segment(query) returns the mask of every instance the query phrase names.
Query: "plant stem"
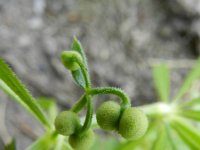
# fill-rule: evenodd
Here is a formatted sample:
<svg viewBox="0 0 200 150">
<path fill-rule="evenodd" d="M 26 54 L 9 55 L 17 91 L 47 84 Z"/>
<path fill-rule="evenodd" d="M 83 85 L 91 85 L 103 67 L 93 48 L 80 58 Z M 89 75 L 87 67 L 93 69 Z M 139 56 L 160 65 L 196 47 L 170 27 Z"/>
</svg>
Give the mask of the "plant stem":
<svg viewBox="0 0 200 150">
<path fill-rule="evenodd" d="M 85 81 L 86 85 L 86 89 L 89 89 L 91 86 L 90 75 L 89 77 L 88 69 L 83 62 L 77 59 L 77 63 L 78 63 L 80 67 Z"/>
<path fill-rule="evenodd" d="M 126 108 L 131 106 L 129 97 L 126 95 L 126 93 L 121 90 L 121 89 L 113 87 L 97 87 L 99 88 L 94 88 L 89 91 L 88 93 L 92 95 L 105 94 L 112 94 L 117 96 L 120 97 L 120 98 L 122 102 L 121 105 L 122 103 L 122 110 Z"/>
<path fill-rule="evenodd" d="M 87 102 L 87 112 L 84 124 L 80 130 L 80 132 L 78 133 L 80 136 L 84 134 L 90 127 L 92 122 L 93 110 L 93 103 L 91 98 L 92 97 L 88 95 L 86 96 Z"/>
<path fill-rule="evenodd" d="M 87 102 L 87 101 L 85 93 L 82 97 L 81 95 L 81 98 L 75 103 L 71 109 L 71 111 L 75 112 L 76 113 L 77 113 L 84 107 Z"/>
<path fill-rule="evenodd" d="M 86 85 L 85 90 L 85 95 L 77 102 L 73 108 L 72 108 L 74 112 L 77 112 L 81 110 L 86 103 L 87 103 L 87 112 L 85 120 L 83 125 L 81 129 L 80 128 L 79 136 L 83 135 L 90 127 L 92 122 L 93 110 L 93 105 L 92 98 L 87 91 L 91 89 L 91 82 L 89 74 L 88 69 L 84 63 L 78 60 L 77 61 L 77 62 L 79 65 L 81 69 L 82 73 L 83 74 Z"/>
</svg>

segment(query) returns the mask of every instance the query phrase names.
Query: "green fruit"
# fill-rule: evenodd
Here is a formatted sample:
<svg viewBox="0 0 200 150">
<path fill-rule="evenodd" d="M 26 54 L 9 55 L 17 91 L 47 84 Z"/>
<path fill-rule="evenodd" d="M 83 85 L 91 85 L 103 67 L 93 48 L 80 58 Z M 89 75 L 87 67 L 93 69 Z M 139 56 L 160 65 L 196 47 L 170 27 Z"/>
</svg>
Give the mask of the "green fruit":
<svg viewBox="0 0 200 150">
<path fill-rule="evenodd" d="M 130 108 L 125 109 L 121 117 L 119 124 L 119 132 L 123 137 L 127 139 L 131 139 L 135 140 L 141 138 L 145 133 L 148 127 L 148 120 L 146 116 L 141 110 L 137 108 L 132 107 Z"/>
<path fill-rule="evenodd" d="M 96 116 L 97 122 L 100 127 L 105 130 L 113 130 L 117 129 L 118 125 L 118 122 L 120 117 L 121 109 L 119 104 L 113 101 L 107 101 L 109 102 L 105 102 L 97 109 Z"/>
<path fill-rule="evenodd" d="M 77 60 L 82 61 L 82 57 L 81 56 L 78 52 L 74 51 L 63 51 L 61 54 L 61 60 L 65 67 L 70 70 L 73 71 L 78 70 L 79 68 L 79 64 L 78 66 Z"/>
<path fill-rule="evenodd" d="M 71 111 L 64 111 L 59 114 L 58 115 L 55 120 L 55 127 L 58 133 L 64 135 L 68 136 L 69 135 L 74 134 L 76 130 L 78 130 L 80 126 L 80 120 L 77 114 Z"/>
<path fill-rule="evenodd" d="M 87 132 L 82 135 L 83 136 L 77 135 L 75 134 L 70 136 L 69 139 L 69 143 L 73 149 L 74 148 L 76 150 L 89 150 L 93 144 L 94 142 L 95 137 L 94 133 L 90 128 Z"/>
</svg>

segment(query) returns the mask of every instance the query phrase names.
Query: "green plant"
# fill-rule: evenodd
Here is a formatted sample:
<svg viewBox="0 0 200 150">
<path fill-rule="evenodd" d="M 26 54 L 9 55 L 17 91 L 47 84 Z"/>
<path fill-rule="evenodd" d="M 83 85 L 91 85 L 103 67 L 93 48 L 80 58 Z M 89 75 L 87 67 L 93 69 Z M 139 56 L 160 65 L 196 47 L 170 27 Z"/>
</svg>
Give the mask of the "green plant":
<svg viewBox="0 0 200 150">
<path fill-rule="evenodd" d="M 163 64 L 158 64 L 153 67 L 153 77 L 156 91 L 160 102 L 142 106 L 140 107 L 147 115 L 149 119 L 149 126 L 148 130 L 144 136 L 140 139 L 135 141 L 131 141 L 125 142 L 118 147 L 117 150 L 129 150 L 133 149 L 150 150 L 162 150 L 160 149 L 169 150 L 195 150 L 200 149 L 200 131 L 199 133 L 200 125 L 200 95 L 198 87 L 197 89 L 198 80 L 200 77 L 200 60 L 199 58 L 190 73 L 186 77 L 174 98 L 170 98 L 170 75 L 169 70 L 167 65 Z"/>
<path fill-rule="evenodd" d="M 87 140 L 92 140 L 92 136 L 90 137 L 88 132 L 91 126 L 93 113 L 93 108 L 92 99 L 94 95 L 101 94 L 114 94 L 118 96 L 122 101 L 120 105 L 111 101 L 105 103 L 98 109 L 97 114 L 97 121 L 100 126 L 104 129 L 110 130 L 114 130 L 114 129 L 118 130 L 119 122 L 121 127 L 119 133 L 123 135 L 124 132 L 120 132 L 123 130 L 123 123 L 120 122 L 125 121 L 129 123 L 131 129 L 136 132 L 130 132 L 128 138 L 134 137 L 136 139 L 137 137 L 140 138 L 145 132 L 147 128 L 148 122 L 144 113 L 142 112 L 134 114 L 135 118 L 142 118 L 140 119 L 136 119 L 133 121 L 125 119 L 121 119 L 120 117 L 125 118 L 126 114 L 124 111 L 131 107 L 129 97 L 121 90 L 116 88 L 110 87 L 93 88 L 91 82 L 88 70 L 86 59 L 84 52 L 79 44 L 75 38 L 75 45 L 73 42 L 71 51 L 63 51 L 61 54 L 61 59 L 64 66 L 71 71 L 75 81 L 79 86 L 83 88 L 84 94 L 71 110 L 72 112 L 77 113 L 87 104 L 87 112 L 85 120 L 84 125 L 78 129 L 80 130 L 74 130 L 79 126 L 76 119 L 75 121 L 75 113 L 73 117 L 68 117 L 70 121 L 64 121 L 65 118 L 67 120 L 66 113 L 71 115 L 68 110 L 63 116 L 63 113 L 57 117 L 55 123 L 56 129 L 60 134 L 65 135 L 70 135 L 69 142 L 73 148 L 78 149 L 82 148 L 89 149 L 90 144 L 86 144 L 83 146 L 78 146 L 79 144 L 84 145 L 80 143 L 91 143 Z M 146 124 L 145 128 L 143 128 L 144 133 L 138 130 L 140 130 L 136 124 L 141 125 L 142 123 L 141 121 L 145 121 L 144 124 Z M 140 136 L 134 136 L 134 135 L 140 133 Z M 74 47 L 76 46 L 80 46 L 76 49 Z M 85 139 L 88 135 L 90 138 L 89 138 Z M 136 108 L 131 110 L 136 111 Z M 81 142 L 86 140 L 88 142 Z M 122 136 L 126 138 L 128 136 Z M 137 117 L 136 115 L 141 115 Z"/>
<path fill-rule="evenodd" d="M 116 131 L 129 141 L 122 138 L 120 138 L 120 143 L 115 139 L 110 138 L 110 140 L 104 141 L 103 145 L 108 146 L 108 148 L 104 147 L 103 149 L 112 150 L 126 150 L 139 149 L 156 150 L 165 149 L 170 150 L 183 149 L 200 149 L 200 133 L 193 128 L 200 128 L 199 122 L 200 120 L 200 96 L 192 85 L 200 76 L 200 59 L 189 74 L 175 97 L 170 102 L 169 92 L 170 82 L 168 66 L 162 64 L 154 66 L 153 71 L 154 82 L 158 96 L 161 102 L 146 105 L 138 107 L 131 107 L 130 100 L 128 96 L 121 89 L 113 87 L 100 87 L 94 88 L 91 83 L 88 68 L 87 61 L 82 47 L 79 41 L 75 37 L 70 51 L 63 51 L 61 54 L 61 60 L 65 67 L 69 69 L 75 82 L 84 90 L 84 94 L 80 98 L 72 107 L 70 110 L 65 110 L 64 112 L 58 113 L 56 105 L 54 101 L 45 98 L 35 99 L 31 95 L 14 74 L 2 58 L 0 61 L 0 88 L 29 112 L 38 120 L 45 129 L 44 135 L 40 137 L 31 145 L 26 150 L 70 150 L 73 148 L 77 150 L 88 150 L 92 145 L 92 149 L 99 149 L 97 145 L 99 142 L 92 143 L 100 138 L 94 136 L 93 129 L 99 127 L 105 130 L 112 130 Z M 121 101 L 119 104 L 113 101 L 104 102 L 100 107 L 98 107 L 96 116 L 97 120 L 92 120 L 94 115 L 93 110 L 93 97 L 100 94 L 109 94 L 116 95 Z M 86 106 L 87 107 L 86 118 L 79 118 L 79 112 Z M 183 99 L 186 93 L 190 95 L 190 99 Z M 116 145 L 118 146 L 111 146 L 109 142 Z M 85 120 L 81 124 L 79 120 Z"/>
</svg>

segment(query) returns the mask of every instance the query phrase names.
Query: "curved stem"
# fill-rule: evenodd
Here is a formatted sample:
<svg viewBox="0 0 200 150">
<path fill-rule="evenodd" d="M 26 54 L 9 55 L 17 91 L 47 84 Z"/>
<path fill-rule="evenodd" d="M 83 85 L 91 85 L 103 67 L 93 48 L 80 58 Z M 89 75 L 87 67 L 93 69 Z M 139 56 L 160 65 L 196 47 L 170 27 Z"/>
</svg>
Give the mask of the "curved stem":
<svg viewBox="0 0 200 150">
<path fill-rule="evenodd" d="M 76 60 L 80 67 L 83 74 L 84 79 L 86 84 L 86 88 L 90 88 L 91 86 L 90 75 L 89 77 L 88 69 L 83 62 L 78 59 Z"/>
<path fill-rule="evenodd" d="M 81 95 L 81 98 L 75 103 L 71 109 L 71 111 L 76 112 L 74 113 L 78 113 L 85 105 L 87 101 L 85 93 L 82 97 Z"/>
<path fill-rule="evenodd" d="M 81 136 L 82 135 L 90 128 L 92 122 L 93 112 L 93 105 L 92 101 L 91 96 L 86 95 L 88 96 L 86 96 L 87 100 L 87 112 L 84 124 L 80 130 L 78 134 Z"/>
<path fill-rule="evenodd" d="M 84 63 L 79 60 L 77 60 L 77 62 L 79 65 L 83 74 L 86 85 L 85 92 L 86 92 L 85 96 L 83 96 L 73 109 L 74 111 L 78 111 L 82 109 L 86 102 L 87 102 L 87 112 L 84 124 L 80 130 L 79 135 L 80 136 L 84 134 L 90 127 L 92 122 L 93 110 L 93 105 L 91 97 L 88 93 L 87 91 L 90 90 L 91 86 L 91 83 L 89 74 L 88 69 Z"/>
<path fill-rule="evenodd" d="M 117 96 L 120 97 L 121 101 L 122 101 L 121 106 L 122 104 L 122 109 L 124 109 L 131 106 L 129 97 L 126 95 L 126 93 L 121 90 L 121 89 L 113 87 L 101 87 L 97 88 L 94 88 L 88 91 L 88 94 L 94 95 L 103 94 L 112 94 Z"/>
</svg>

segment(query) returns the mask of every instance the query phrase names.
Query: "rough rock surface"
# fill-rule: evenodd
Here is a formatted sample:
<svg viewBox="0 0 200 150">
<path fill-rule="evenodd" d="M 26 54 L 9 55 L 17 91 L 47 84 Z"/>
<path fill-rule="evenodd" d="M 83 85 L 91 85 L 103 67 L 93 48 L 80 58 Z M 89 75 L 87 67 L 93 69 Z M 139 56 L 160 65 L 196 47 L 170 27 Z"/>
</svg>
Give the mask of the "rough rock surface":
<svg viewBox="0 0 200 150">
<path fill-rule="evenodd" d="M 152 102 L 156 100 L 152 83 L 151 71 L 151 67 L 154 63 L 170 61 L 171 67 L 177 69 L 173 69 L 173 92 L 178 86 L 183 76 L 191 66 L 190 63 L 184 63 L 194 59 L 199 55 L 200 51 L 199 36 L 200 38 L 200 2 L 197 0 L 170 0 L 166 1 L 158 0 L 112 0 L 108 1 L 104 0 L 61 0 L 57 1 L 51 0 L 0 0 L 0 56 L 4 57 L 19 77 L 28 87 L 35 97 L 41 96 L 54 97 L 63 108 L 69 108 L 82 93 L 76 85 L 72 82 L 71 77 L 61 64 L 59 58 L 60 52 L 64 49 L 68 49 L 72 40 L 73 35 L 76 35 L 82 43 L 86 51 L 88 58 L 92 79 L 95 86 L 115 86 L 120 87 L 126 91 L 130 96 L 133 104 L 138 105 Z M 7 103 L 6 124 L 8 125 L 10 135 L 15 135 L 19 137 L 18 148 L 23 150 L 33 140 L 35 135 L 28 136 L 19 130 L 20 123 L 25 122 L 30 126 L 38 129 L 38 135 L 42 132 L 37 123 L 32 123 L 32 119 L 14 103 L 6 100 L 5 94 L 0 93 L 1 98 L 0 103 Z M 13 118 L 20 118 L 16 122 Z"/>
</svg>

